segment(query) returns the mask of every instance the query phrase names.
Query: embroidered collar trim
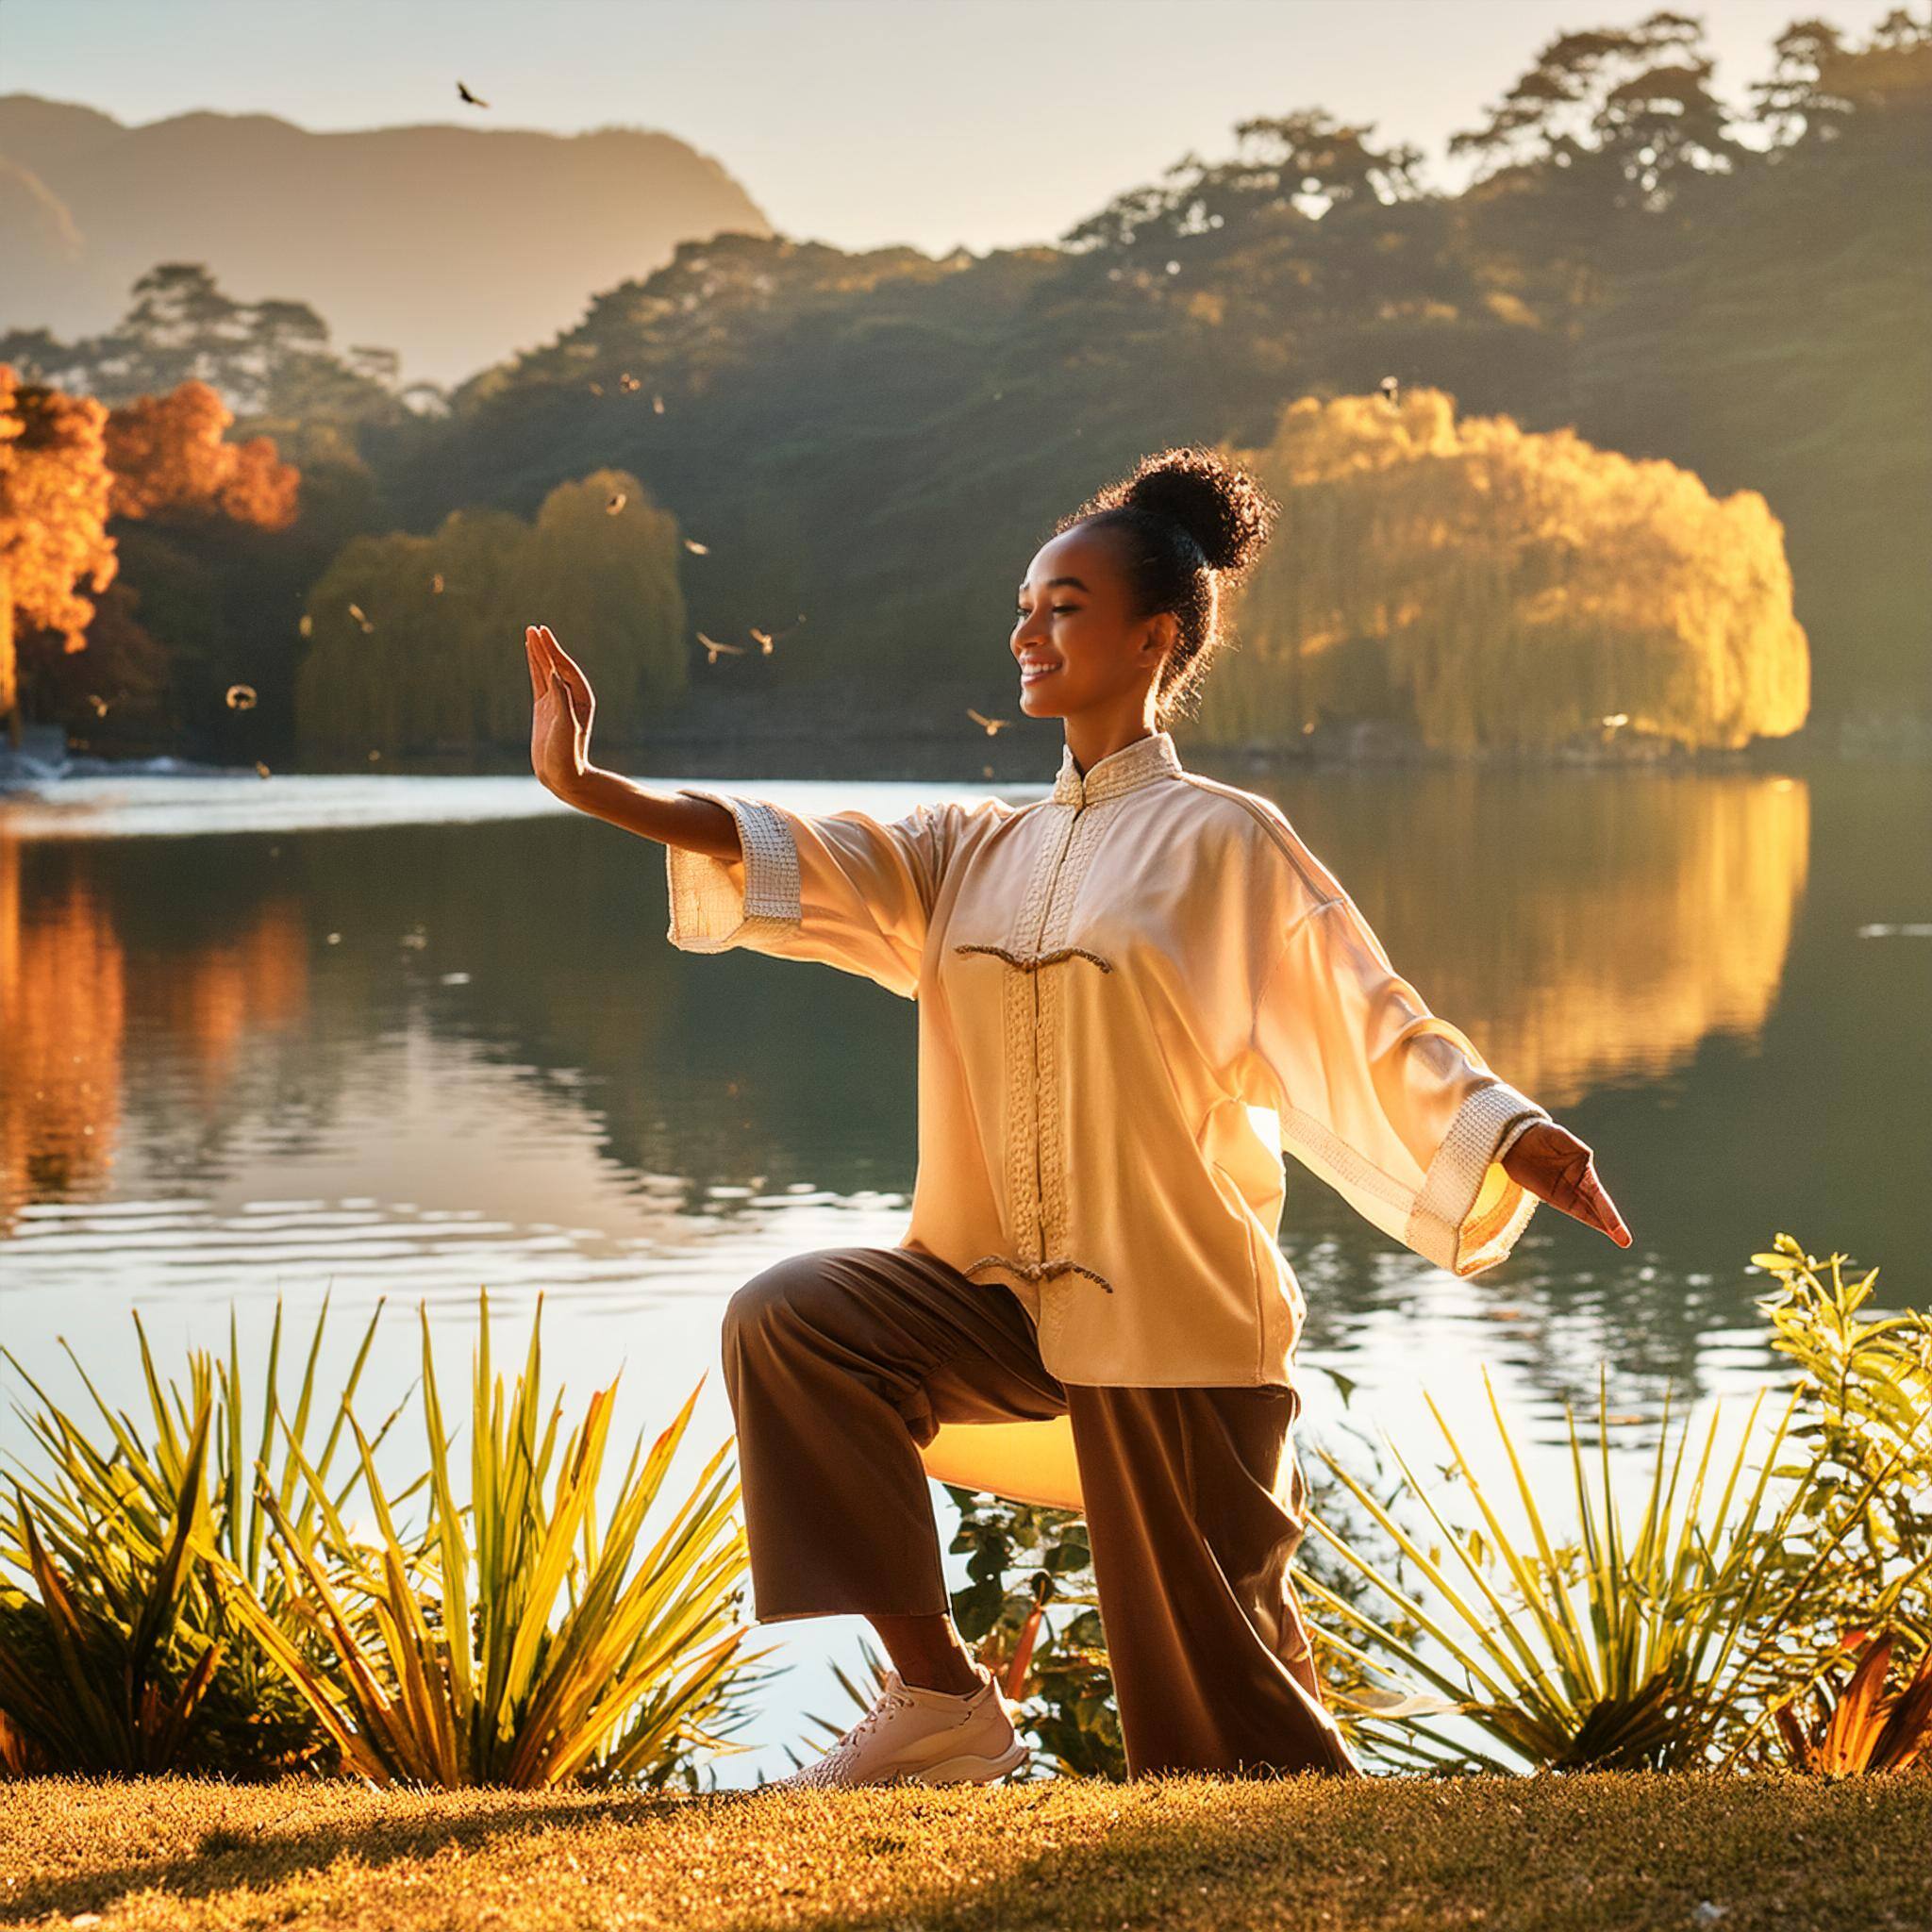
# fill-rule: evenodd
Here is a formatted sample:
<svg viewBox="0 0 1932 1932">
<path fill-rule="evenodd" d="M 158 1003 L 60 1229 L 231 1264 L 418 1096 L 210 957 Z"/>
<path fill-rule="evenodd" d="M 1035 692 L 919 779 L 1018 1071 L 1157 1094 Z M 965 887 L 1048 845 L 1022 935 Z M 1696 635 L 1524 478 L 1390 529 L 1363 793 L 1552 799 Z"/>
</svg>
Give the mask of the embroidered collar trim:
<svg viewBox="0 0 1932 1932">
<path fill-rule="evenodd" d="M 1178 775 L 1184 769 L 1170 733 L 1160 730 L 1138 739 L 1094 763 L 1083 775 L 1077 769 L 1070 746 L 1063 745 L 1062 762 L 1053 788 L 1053 802 L 1076 806 L 1091 805 L 1162 778 Z"/>
</svg>

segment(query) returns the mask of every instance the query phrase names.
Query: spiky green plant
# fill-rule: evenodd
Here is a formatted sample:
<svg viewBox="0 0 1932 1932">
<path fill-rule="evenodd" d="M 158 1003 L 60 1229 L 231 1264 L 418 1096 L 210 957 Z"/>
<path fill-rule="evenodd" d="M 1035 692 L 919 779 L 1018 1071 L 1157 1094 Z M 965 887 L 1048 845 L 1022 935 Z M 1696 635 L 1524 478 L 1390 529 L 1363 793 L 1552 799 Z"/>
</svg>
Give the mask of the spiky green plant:
<svg viewBox="0 0 1932 1932">
<path fill-rule="evenodd" d="M 1790 1395 L 1755 1482 L 1745 1476 L 1752 1426 L 1768 1391 L 1759 1391 L 1707 1529 L 1702 1507 L 1717 1438 L 1717 1406 L 1687 1495 L 1678 1497 L 1689 1424 L 1668 1470 L 1668 1394 L 1648 1493 L 1635 1527 L 1627 1527 L 1610 1484 L 1607 1388 L 1599 1376 L 1600 1496 L 1591 1490 L 1573 1412 L 1568 1424 L 1579 1541 L 1557 1543 L 1484 1370 L 1484 1384 L 1530 1534 L 1524 1546 L 1500 1520 L 1432 1395 L 1424 1396 L 1451 1453 L 1450 1472 L 1466 1484 L 1482 1526 L 1454 1527 L 1398 1448 L 1390 1444 L 1406 1492 L 1424 1507 L 1443 1542 L 1427 1548 L 1324 1451 L 1323 1459 L 1421 1574 L 1427 1591 L 1411 1591 L 1318 1520 L 1313 1526 L 1431 1641 L 1431 1653 L 1311 1578 L 1307 1587 L 1331 1615 L 1322 1639 L 1391 1687 L 1336 1700 L 1384 1756 L 1431 1766 L 1674 1769 L 1737 1760 L 1777 1698 L 1804 1689 L 1820 1666 L 1785 1646 L 1832 1548 L 1815 1549 L 1792 1575 L 1767 1563 L 1812 1501 L 1815 1478 L 1802 1474 L 1781 1504 L 1769 1496 L 1778 1455 L 1802 1395 Z M 1421 1720 L 1454 1713 L 1485 1742 L 1453 1740 Z M 1925 1571 L 1897 1577 L 1874 1608 L 1881 1611 Z M 1898 1456 L 1870 1474 L 1868 1493 L 1896 1473 Z M 1356 1627 L 1361 1645 L 1339 1633 Z"/>
<path fill-rule="evenodd" d="M 185 1638 L 178 1625 L 192 1563 L 192 1541 L 208 1529 L 204 1480 L 213 1404 L 205 1391 L 188 1424 L 176 1488 L 155 1548 L 108 1550 L 113 1560 L 96 1574 L 65 1572 L 42 1541 L 30 1503 L 17 1485 L 9 1526 L 38 1599 L 8 1591 L 0 1616 L 0 1753 L 9 1773 L 158 1774 L 175 1768 L 221 1657 L 218 1641 Z"/>
<path fill-rule="evenodd" d="M 420 1545 L 405 1541 L 366 1438 L 349 1416 L 378 1541 L 358 1541 L 291 1439 L 289 1446 L 320 1527 L 310 1540 L 280 1497 L 262 1485 L 282 1586 L 328 1657 L 321 1666 L 295 1641 L 229 1557 L 215 1559 L 237 1613 L 305 1695 L 352 1769 L 374 1783 L 541 1788 L 573 1780 L 695 1783 L 693 1747 L 732 1750 L 722 1720 L 743 1683 L 742 1627 L 727 1627 L 746 1564 L 742 1530 L 728 1521 L 738 1485 L 716 1473 L 731 1445 L 722 1444 L 657 1542 L 640 1554 L 641 1529 L 690 1421 L 703 1379 L 640 1464 L 641 1435 L 619 1484 L 608 1524 L 600 1531 L 596 1508 L 616 1387 L 597 1391 L 558 1456 L 562 1395 L 541 1415 L 540 1298 L 523 1372 L 508 1391 L 491 1369 L 488 1297 L 482 1295 L 472 1393 L 469 1501 L 458 1504 L 425 1307 L 422 1313 L 422 1369 L 429 1519 Z"/>
<path fill-rule="evenodd" d="M 269 1608 L 294 1634 L 279 1588 L 261 1561 L 267 1518 L 254 1489 L 253 1461 L 266 1461 L 285 1503 L 294 1496 L 295 1465 L 275 1446 L 278 1428 L 306 1442 L 316 1409 L 318 1372 L 329 1313 L 325 1297 L 310 1336 L 292 1419 L 281 1413 L 283 1312 L 278 1300 L 266 1357 L 258 1373 L 244 1374 L 237 1324 L 231 1311 L 226 1359 L 191 1350 L 186 1387 L 163 1377 L 138 1311 L 133 1317 L 147 1399 L 144 1416 L 112 1408 L 68 1343 L 60 1342 L 95 1410 L 92 1422 L 58 1403 L 9 1351 L 0 1351 L 40 1404 L 35 1411 L 16 1407 L 38 1454 L 32 1463 L 17 1457 L 13 1506 L 0 1505 L 0 1557 L 34 1582 L 35 1597 L 14 1590 L 0 1598 L 5 1650 L 45 1667 L 58 1654 L 56 1624 L 111 1646 L 116 1626 L 130 1642 L 135 1626 L 126 1609 L 168 1566 L 180 1524 L 191 1519 L 262 1591 Z M 174 1641 L 218 1660 L 174 1741 L 180 1768 L 243 1777 L 276 1774 L 318 1761 L 330 1752 L 326 1737 L 253 1638 L 233 1624 L 192 1547 L 180 1553 L 172 1589 Z M 378 1304 L 347 1374 L 315 1467 L 328 1471 L 344 1427 L 344 1407 L 369 1357 L 381 1310 Z M 63 1735 L 80 1735 L 90 1721 L 78 1704 L 58 1725 Z M 306 1505 L 295 1513 L 296 1533 L 312 1537 L 315 1512 Z M 58 1687 L 66 1679 L 26 1668 L 25 1681 Z M 259 1394 L 260 1424 L 250 1428 L 250 1391 Z"/>
</svg>

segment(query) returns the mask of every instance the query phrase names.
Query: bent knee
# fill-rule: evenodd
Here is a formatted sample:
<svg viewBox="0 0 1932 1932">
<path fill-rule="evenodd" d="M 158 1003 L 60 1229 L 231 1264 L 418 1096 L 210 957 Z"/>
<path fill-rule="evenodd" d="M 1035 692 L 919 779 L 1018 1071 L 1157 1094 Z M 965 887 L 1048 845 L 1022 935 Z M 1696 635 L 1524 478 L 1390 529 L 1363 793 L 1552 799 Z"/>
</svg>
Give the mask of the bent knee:
<svg viewBox="0 0 1932 1932">
<path fill-rule="evenodd" d="M 815 1251 L 785 1257 L 747 1280 L 728 1298 L 723 1323 L 727 1341 L 741 1341 L 768 1332 L 778 1320 L 825 1307 L 841 1291 L 826 1266 L 826 1251 Z"/>
</svg>

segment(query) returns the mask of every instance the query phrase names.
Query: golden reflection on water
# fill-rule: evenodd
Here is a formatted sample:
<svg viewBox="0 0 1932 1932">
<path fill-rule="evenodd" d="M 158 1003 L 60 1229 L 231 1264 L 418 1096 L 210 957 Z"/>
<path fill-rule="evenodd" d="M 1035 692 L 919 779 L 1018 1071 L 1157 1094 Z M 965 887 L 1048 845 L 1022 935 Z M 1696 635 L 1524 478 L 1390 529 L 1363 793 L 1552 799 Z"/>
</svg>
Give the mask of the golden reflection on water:
<svg viewBox="0 0 1932 1932">
<path fill-rule="evenodd" d="M 0 832 L 0 1237 L 24 1205 L 105 1198 L 122 1123 L 128 1038 L 137 1035 L 169 1041 L 192 1078 L 188 1091 L 205 1116 L 213 1116 L 258 1035 L 302 1022 L 310 1006 L 306 932 L 298 904 L 282 895 L 252 909 L 242 930 L 214 936 L 159 960 L 133 960 L 109 903 L 80 871 L 70 871 L 25 908 L 21 841 Z"/>
<path fill-rule="evenodd" d="M 22 914 L 21 854 L 15 841 L 0 834 L 0 1235 L 8 1231 L 13 1211 L 26 1202 L 88 1198 L 99 1192 L 110 1169 L 121 1115 L 121 1062 L 125 1023 L 127 968 L 124 950 L 101 904 L 84 883 L 76 882 L 35 908 L 31 924 Z"/>
<path fill-rule="evenodd" d="M 1790 777 L 1756 776 L 1633 786 L 1592 796 L 1587 823 L 1557 808 L 1549 827 L 1526 829 L 1519 858 L 1499 839 L 1486 840 L 1484 862 L 1468 874 L 1424 864 L 1404 868 L 1396 896 L 1405 944 L 1391 953 L 1435 1009 L 1459 1024 L 1500 1074 L 1555 1111 L 1611 1080 L 1657 1078 L 1686 1065 L 1713 1034 L 1756 1035 L 1776 1001 L 1807 878 L 1811 808 L 1807 787 Z"/>
<path fill-rule="evenodd" d="M 1811 802 L 1805 783 L 1782 776 L 1694 776 L 1610 785 L 1500 784 L 1478 774 L 1452 774 L 1416 787 L 1340 782 L 1283 801 L 1303 832 L 1373 919 L 1395 960 L 1433 1008 L 1463 1027 L 1501 1074 L 1557 1111 L 1605 1081 L 1662 1075 L 1687 1062 L 1711 1035 L 1757 1033 L 1777 997 L 1807 872 Z M 264 1035 L 318 1028 L 331 1016 L 313 1008 L 308 922 L 300 897 L 277 884 L 220 929 L 147 951 L 117 924 L 117 901 L 81 862 L 52 868 L 28 902 L 22 842 L 0 830 L 0 1238 L 24 1205 L 103 1199 L 110 1194 L 130 1038 L 160 1043 L 191 1076 L 184 1091 L 211 1118 Z"/>
</svg>

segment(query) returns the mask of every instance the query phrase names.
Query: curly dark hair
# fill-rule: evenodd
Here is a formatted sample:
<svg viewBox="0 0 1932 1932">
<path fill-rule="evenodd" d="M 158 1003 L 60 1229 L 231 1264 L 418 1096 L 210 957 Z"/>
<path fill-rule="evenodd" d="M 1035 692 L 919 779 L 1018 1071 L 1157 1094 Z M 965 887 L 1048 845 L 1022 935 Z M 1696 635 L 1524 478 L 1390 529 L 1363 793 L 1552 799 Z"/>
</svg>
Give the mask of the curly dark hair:
<svg viewBox="0 0 1932 1932">
<path fill-rule="evenodd" d="M 1220 591 L 1240 582 L 1255 564 L 1279 515 L 1279 504 L 1253 475 L 1213 449 L 1183 445 L 1145 457 L 1131 474 L 1099 491 L 1055 525 L 1055 536 L 1080 525 L 1118 531 L 1137 616 L 1171 610 L 1177 618 L 1180 635 L 1162 670 L 1157 710 L 1164 729 L 1198 691 L 1212 660 L 1224 642 L 1220 617 Z"/>
</svg>

